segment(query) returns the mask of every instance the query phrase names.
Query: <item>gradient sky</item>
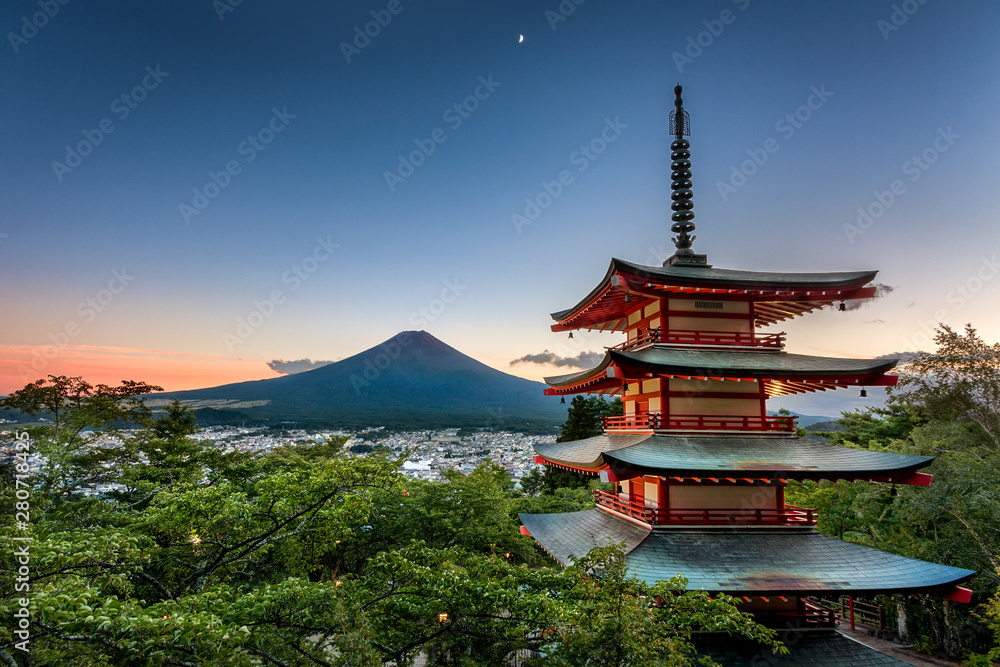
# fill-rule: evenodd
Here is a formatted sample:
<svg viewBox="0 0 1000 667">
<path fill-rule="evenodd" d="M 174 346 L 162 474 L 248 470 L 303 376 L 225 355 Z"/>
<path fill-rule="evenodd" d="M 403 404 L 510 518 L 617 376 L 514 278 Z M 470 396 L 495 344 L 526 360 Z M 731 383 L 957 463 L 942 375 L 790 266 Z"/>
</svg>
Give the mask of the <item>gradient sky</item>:
<svg viewBox="0 0 1000 667">
<path fill-rule="evenodd" d="M 509 361 L 547 349 L 564 358 L 618 343 L 620 334 L 552 334 L 548 313 L 572 306 L 602 278 L 611 256 L 658 265 L 670 254 L 668 115 L 678 80 L 691 116 L 697 249 L 716 266 L 751 270 L 818 271 L 875 269 L 892 294 L 852 312 L 822 312 L 784 325 L 792 352 L 854 357 L 933 347 L 928 334 L 939 323 L 973 323 L 988 341 L 1000 338 L 998 200 L 1000 196 L 1000 50 L 996 40 L 1000 11 L 996 2 L 637 1 L 317 2 L 190 0 L 156 3 L 11 0 L 0 5 L 0 110 L 0 394 L 48 374 L 83 375 L 92 381 L 145 380 L 175 390 L 276 376 L 268 360 L 343 359 L 407 329 L 423 329 L 490 366 L 535 379 L 568 369 Z M 528 226 L 511 222 L 564 169 L 573 179 Z M 419 143 L 435 148 L 406 178 L 386 180 Z M 599 137 L 610 121 L 618 134 L 593 160 L 575 152 Z M 379 17 L 366 44 L 355 35 Z M 859 227 L 859 207 L 874 215 Z"/>
</svg>

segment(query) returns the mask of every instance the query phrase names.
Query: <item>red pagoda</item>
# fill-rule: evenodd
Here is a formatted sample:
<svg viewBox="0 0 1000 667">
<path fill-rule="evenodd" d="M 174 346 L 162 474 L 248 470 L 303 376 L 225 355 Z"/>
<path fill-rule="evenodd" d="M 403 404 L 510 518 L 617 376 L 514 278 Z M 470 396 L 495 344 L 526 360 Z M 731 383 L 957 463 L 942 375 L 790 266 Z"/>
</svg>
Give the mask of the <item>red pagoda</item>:
<svg viewBox="0 0 1000 667">
<path fill-rule="evenodd" d="M 809 601 L 815 597 L 921 592 L 967 603 L 971 591 L 958 585 L 976 572 L 907 558 L 827 537 L 816 530 L 816 511 L 785 504 L 784 490 L 789 480 L 841 480 L 929 486 L 932 475 L 921 472 L 934 458 L 839 447 L 798 437 L 794 416 L 769 416 L 766 403 L 770 397 L 842 388 L 894 385 L 893 361 L 806 356 L 784 352 L 784 333 L 764 333 L 760 329 L 825 307 L 844 308 L 844 301 L 873 298 L 875 271 L 820 273 L 773 273 L 716 268 L 692 250 L 694 223 L 688 117 L 677 85 L 674 111 L 670 113 L 674 254 L 661 266 L 645 266 L 614 258 L 602 281 L 574 307 L 553 314 L 553 332 L 570 332 L 577 329 L 625 332 L 625 341 L 607 349 L 602 362 L 585 372 L 546 378 L 548 395 L 591 393 L 622 396 L 625 416 L 606 419 L 602 435 L 572 442 L 538 445 L 536 463 L 594 476 L 615 485 L 614 492 L 595 491 L 597 508 L 576 513 L 521 515 L 524 531 L 564 567 L 596 546 L 622 541 L 634 575 L 650 583 L 683 574 L 690 588 L 734 595 L 764 623 L 804 628 L 833 627 L 835 618 Z M 898 664 L 893 660 L 827 630 L 795 648 L 790 658 L 818 664 Z M 726 664 L 743 664 L 735 653 L 715 658 Z"/>
</svg>

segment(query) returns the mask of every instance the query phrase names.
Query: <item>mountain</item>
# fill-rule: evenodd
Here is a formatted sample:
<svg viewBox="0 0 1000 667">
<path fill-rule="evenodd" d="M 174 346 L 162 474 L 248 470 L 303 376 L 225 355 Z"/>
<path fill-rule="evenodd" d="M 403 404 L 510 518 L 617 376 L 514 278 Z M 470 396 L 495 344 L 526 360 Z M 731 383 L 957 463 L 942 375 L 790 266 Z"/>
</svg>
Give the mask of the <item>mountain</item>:
<svg viewBox="0 0 1000 667">
<path fill-rule="evenodd" d="M 309 371 L 271 379 L 230 384 L 211 388 L 151 395 L 146 403 L 155 408 L 175 398 L 190 406 L 203 423 L 293 423 L 297 427 L 357 428 L 383 425 L 390 428 L 416 429 L 454 427 L 505 429 L 538 432 L 553 432 L 565 421 L 566 407 L 558 398 L 543 396 L 544 384 L 509 375 L 478 362 L 423 331 L 405 331 L 355 356 Z"/>
<path fill-rule="evenodd" d="M 837 418 L 829 417 L 830 416 L 807 415 L 795 412 L 796 411 L 789 411 L 789 414 L 797 417 L 797 426 L 800 428 L 806 428 L 818 423 L 834 422 Z M 778 412 L 769 410 L 767 415 L 774 416 L 778 415 Z"/>
</svg>

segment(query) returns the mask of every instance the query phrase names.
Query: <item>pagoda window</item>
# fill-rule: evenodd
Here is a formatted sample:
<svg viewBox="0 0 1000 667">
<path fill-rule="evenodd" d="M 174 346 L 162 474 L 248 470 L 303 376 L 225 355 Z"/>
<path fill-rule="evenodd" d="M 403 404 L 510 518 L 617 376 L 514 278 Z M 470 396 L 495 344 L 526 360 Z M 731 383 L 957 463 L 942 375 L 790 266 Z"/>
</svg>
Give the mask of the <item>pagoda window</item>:
<svg viewBox="0 0 1000 667">
<path fill-rule="evenodd" d="M 777 488 L 773 486 L 756 485 L 738 486 L 713 486 L 671 485 L 669 495 L 670 509 L 720 509 L 735 510 L 741 513 L 751 514 L 760 509 L 777 509 Z"/>
<path fill-rule="evenodd" d="M 729 332 L 752 333 L 754 329 L 752 312 L 749 303 L 744 301 L 711 301 L 703 299 L 672 299 L 667 302 L 668 330 L 715 332 Z"/>
<path fill-rule="evenodd" d="M 691 415 L 695 414 L 706 415 L 763 416 L 760 398 L 760 385 L 754 381 L 712 380 L 699 380 L 670 378 L 668 391 L 669 411 L 670 415 Z"/>
<path fill-rule="evenodd" d="M 655 508 L 659 507 L 658 503 L 659 491 L 659 482 L 658 478 L 648 476 L 644 478 L 644 507 Z"/>
<path fill-rule="evenodd" d="M 655 378 L 648 380 L 643 380 L 641 384 L 641 390 L 643 394 L 651 394 L 660 391 L 660 382 L 659 378 Z"/>
</svg>

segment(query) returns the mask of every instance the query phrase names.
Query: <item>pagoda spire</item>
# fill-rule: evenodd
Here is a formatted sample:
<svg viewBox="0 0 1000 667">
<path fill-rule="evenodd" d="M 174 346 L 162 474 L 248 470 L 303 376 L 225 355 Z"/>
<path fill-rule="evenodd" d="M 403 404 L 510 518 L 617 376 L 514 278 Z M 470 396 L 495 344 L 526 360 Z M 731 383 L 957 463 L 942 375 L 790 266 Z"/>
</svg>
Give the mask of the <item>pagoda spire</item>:
<svg viewBox="0 0 1000 667">
<path fill-rule="evenodd" d="M 675 264 L 689 264 L 707 266 L 707 256 L 694 253 L 692 246 L 695 236 L 691 234 L 695 228 L 694 222 L 691 162 L 690 143 L 685 137 L 690 135 L 690 119 L 688 113 L 683 109 L 682 86 L 678 84 L 674 87 L 675 98 L 674 103 L 675 109 L 669 114 L 669 129 L 675 138 L 671 145 L 672 173 L 671 177 L 672 221 L 671 231 L 678 235 L 672 239 L 676 248 L 675 254 L 664 262 L 664 266 Z"/>
</svg>

